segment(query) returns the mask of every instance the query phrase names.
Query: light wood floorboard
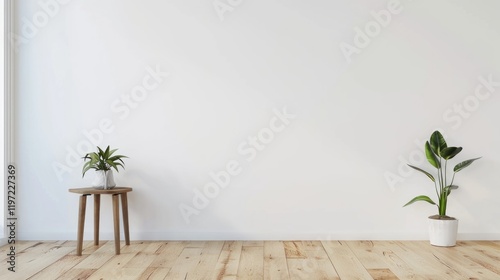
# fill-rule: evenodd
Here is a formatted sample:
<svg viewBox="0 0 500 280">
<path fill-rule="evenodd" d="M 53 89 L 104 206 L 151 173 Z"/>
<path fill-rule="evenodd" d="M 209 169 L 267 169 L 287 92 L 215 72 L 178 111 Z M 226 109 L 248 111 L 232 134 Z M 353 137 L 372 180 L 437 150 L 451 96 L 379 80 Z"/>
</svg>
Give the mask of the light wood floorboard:
<svg viewBox="0 0 500 280">
<path fill-rule="evenodd" d="M 134 241 L 128 246 L 121 242 L 121 255 L 115 255 L 114 241 L 102 241 L 98 247 L 91 241 L 84 242 L 82 256 L 76 256 L 76 241 L 17 241 L 16 246 L 16 272 L 8 271 L 7 255 L 9 246 L 0 247 L 0 279 L 149 279 L 198 279 L 202 280 L 243 279 L 311 279 L 315 280 L 358 279 L 500 279 L 500 241 L 459 241 L 455 247 L 445 248 L 431 246 L 427 241 Z"/>
</svg>

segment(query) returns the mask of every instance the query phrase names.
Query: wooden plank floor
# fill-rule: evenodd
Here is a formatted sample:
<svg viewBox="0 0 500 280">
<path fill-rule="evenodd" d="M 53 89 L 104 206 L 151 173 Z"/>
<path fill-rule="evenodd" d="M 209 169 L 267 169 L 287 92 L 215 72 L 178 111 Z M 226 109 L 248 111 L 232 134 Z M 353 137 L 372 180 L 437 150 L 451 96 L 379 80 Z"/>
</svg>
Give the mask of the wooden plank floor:
<svg viewBox="0 0 500 280">
<path fill-rule="evenodd" d="M 129 247 L 122 242 L 120 255 L 114 255 L 114 241 L 102 241 L 99 246 L 94 246 L 92 241 L 85 242 L 82 257 L 75 255 L 76 241 L 41 242 L 31 241 L 18 242 L 17 246 L 16 273 L 8 271 L 7 254 L 7 246 L 0 248 L 0 279 L 194 279 L 348 279 L 500 279 L 500 241 L 462 241 L 452 248 L 433 247 L 426 241 L 143 241 L 132 241 Z"/>
</svg>

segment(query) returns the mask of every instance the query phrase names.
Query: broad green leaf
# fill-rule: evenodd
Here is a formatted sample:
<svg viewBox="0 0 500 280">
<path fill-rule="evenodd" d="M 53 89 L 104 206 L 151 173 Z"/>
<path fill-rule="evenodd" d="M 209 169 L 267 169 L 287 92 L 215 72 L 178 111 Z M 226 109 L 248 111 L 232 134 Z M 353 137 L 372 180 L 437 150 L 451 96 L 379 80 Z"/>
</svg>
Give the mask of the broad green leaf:
<svg viewBox="0 0 500 280">
<path fill-rule="evenodd" d="M 120 160 L 122 158 L 128 158 L 127 156 L 117 155 L 115 156 L 109 158 L 109 159 L 114 161 L 116 160 Z"/>
<path fill-rule="evenodd" d="M 123 168 L 125 167 L 120 163 L 116 163 L 115 166 L 112 167 L 118 172 L 119 172 L 118 167 L 119 166 L 121 166 Z"/>
<path fill-rule="evenodd" d="M 404 207 L 418 201 L 424 201 L 434 205 L 436 205 L 436 203 L 431 200 L 428 196 L 422 195 L 414 198 L 407 203 L 402 207 Z"/>
<path fill-rule="evenodd" d="M 108 145 L 104 153 L 104 157 L 103 155 L 104 159 L 105 159 L 109 158 L 110 146 Z"/>
<path fill-rule="evenodd" d="M 480 159 L 481 157 L 478 158 L 470 159 L 457 164 L 458 165 L 455 165 L 454 169 L 453 169 L 455 173 L 458 172 L 472 164 L 474 161 Z"/>
<path fill-rule="evenodd" d="M 458 189 L 458 186 L 454 185 L 449 185 L 451 186 L 448 186 L 444 188 L 444 192 L 446 195 L 447 196 L 452 193 L 450 192 L 455 189 Z"/>
<path fill-rule="evenodd" d="M 90 155 L 91 159 L 91 161 L 95 161 L 95 162 L 99 161 L 99 155 L 95 153 L 91 153 Z"/>
<path fill-rule="evenodd" d="M 86 166 L 88 167 L 83 168 L 82 173 L 82 178 L 83 178 L 86 172 L 92 168 L 90 166 Z"/>
<path fill-rule="evenodd" d="M 110 160 L 105 161 L 118 172 L 117 164 Z"/>
<path fill-rule="evenodd" d="M 442 134 L 438 131 L 434 131 L 430 138 L 430 145 L 432 149 L 433 152 L 437 155 L 441 157 L 441 151 L 447 147 L 447 144 Z"/>
<path fill-rule="evenodd" d="M 425 151 L 428 162 L 436 168 L 440 169 L 440 163 L 432 150 L 430 145 L 428 141 L 427 141 L 425 145 Z"/>
<path fill-rule="evenodd" d="M 462 151 L 462 147 L 447 147 L 441 151 L 441 156 L 446 160 L 452 159 L 454 157 L 459 153 Z"/>
<path fill-rule="evenodd" d="M 409 165 L 408 163 L 408 166 L 423 173 L 430 179 L 434 182 L 435 182 L 435 178 L 429 173 L 415 166 Z"/>
</svg>

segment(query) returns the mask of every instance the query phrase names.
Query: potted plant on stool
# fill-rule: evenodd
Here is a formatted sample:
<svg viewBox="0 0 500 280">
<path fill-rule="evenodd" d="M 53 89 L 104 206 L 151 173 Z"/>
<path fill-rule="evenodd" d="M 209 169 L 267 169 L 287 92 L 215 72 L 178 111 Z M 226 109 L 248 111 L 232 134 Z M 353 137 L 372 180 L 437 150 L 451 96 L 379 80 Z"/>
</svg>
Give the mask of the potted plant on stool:
<svg viewBox="0 0 500 280">
<path fill-rule="evenodd" d="M 92 169 L 96 170 L 94 182 L 92 184 L 93 187 L 100 189 L 113 189 L 116 185 L 111 168 L 113 168 L 119 173 L 118 166 L 124 167 L 124 163 L 122 158 L 127 158 L 127 156 L 121 155 L 113 155 L 117 149 L 110 150 L 109 145 L 104 151 L 99 147 L 97 146 L 98 152 L 94 152 L 86 154 L 83 158 L 85 162 L 82 172 L 82 178 L 88 170 Z"/>
<path fill-rule="evenodd" d="M 450 181 L 447 175 L 447 161 L 453 158 L 462 151 L 462 147 L 448 147 L 444 138 L 438 130 L 431 134 L 430 140 L 425 143 L 425 151 L 427 160 L 437 171 L 437 178 L 428 172 L 414 166 L 408 165 L 412 168 L 421 172 L 434 182 L 437 199 L 437 203 L 427 196 L 423 195 L 418 196 L 409 201 L 405 206 L 409 205 L 417 201 L 424 201 L 437 206 L 438 210 L 438 214 L 429 217 L 429 224 L 430 244 L 437 246 L 455 246 L 458 228 L 458 220 L 453 217 L 447 216 L 446 212 L 447 208 L 447 200 L 452 190 L 459 188 L 453 184 L 456 173 L 467 167 L 479 158 L 470 159 L 456 164 L 453 169 L 453 175 Z"/>
</svg>

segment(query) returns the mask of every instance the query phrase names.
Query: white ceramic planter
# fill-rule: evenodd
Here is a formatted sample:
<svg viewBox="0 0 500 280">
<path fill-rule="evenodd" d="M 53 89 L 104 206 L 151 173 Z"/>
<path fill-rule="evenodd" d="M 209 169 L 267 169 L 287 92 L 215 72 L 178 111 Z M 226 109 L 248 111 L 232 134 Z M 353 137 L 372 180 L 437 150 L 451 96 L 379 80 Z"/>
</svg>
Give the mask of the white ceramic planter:
<svg viewBox="0 0 500 280">
<path fill-rule="evenodd" d="M 115 187 L 116 185 L 114 178 L 113 171 L 111 170 L 105 172 L 101 170 L 97 170 L 99 171 L 95 171 L 95 175 L 94 180 L 92 184 L 93 187 L 99 189 L 111 189 Z"/>
<path fill-rule="evenodd" d="M 458 227 L 458 219 L 435 219 L 429 218 L 429 236 L 431 245 L 437 246 L 448 247 L 455 246 L 457 237 Z"/>
</svg>

